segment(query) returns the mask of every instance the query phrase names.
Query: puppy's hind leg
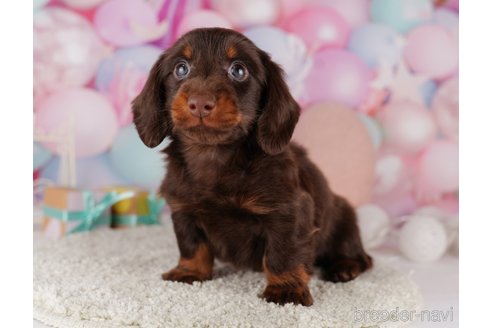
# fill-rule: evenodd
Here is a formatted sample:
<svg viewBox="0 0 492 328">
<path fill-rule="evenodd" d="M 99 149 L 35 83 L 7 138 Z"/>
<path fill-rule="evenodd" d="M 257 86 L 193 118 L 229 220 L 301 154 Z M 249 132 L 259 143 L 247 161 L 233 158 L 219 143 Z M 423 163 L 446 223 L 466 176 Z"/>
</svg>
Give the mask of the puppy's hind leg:
<svg viewBox="0 0 492 328">
<path fill-rule="evenodd" d="M 335 205 L 330 214 L 330 219 L 335 221 L 334 225 L 324 241 L 323 246 L 318 252 L 315 264 L 321 267 L 324 280 L 335 282 L 346 282 L 355 279 L 358 275 L 372 267 L 372 258 L 364 251 L 360 237 L 357 222 L 356 214 L 352 206 L 342 197 L 336 196 Z"/>
</svg>

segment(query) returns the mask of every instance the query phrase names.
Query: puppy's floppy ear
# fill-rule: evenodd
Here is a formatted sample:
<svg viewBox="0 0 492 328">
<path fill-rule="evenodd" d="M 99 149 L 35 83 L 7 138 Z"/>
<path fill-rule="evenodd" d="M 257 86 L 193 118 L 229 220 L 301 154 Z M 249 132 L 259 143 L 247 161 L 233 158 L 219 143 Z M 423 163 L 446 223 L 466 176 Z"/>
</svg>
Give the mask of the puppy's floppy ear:
<svg viewBox="0 0 492 328">
<path fill-rule="evenodd" d="M 150 72 L 147 80 L 140 94 L 132 101 L 132 109 L 134 118 L 133 121 L 137 129 L 139 136 L 146 146 L 153 148 L 160 144 L 163 140 L 171 131 L 171 123 L 168 112 L 165 108 L 166 104 L 166 94 L 164 82 L 164 73 L 160 71 L 167 55 L 163 54 L 154 65 Z"/>
<path fill-rule="evenodd" d="M 292 96 L 284 80 L 282 69 L 275 63 L 271 59 L 267 53 L 260 51 L 260 55 L 265 71 L 266 76 L 262 93 L 261 102 L 261 111 L 258 119 L 257 128 L 257 138 L 259 146 L 268 154 L 272 155 L 280 153 L 289 143 L 300 114 L 300 110 L 299 106 Z"/>
</svg>

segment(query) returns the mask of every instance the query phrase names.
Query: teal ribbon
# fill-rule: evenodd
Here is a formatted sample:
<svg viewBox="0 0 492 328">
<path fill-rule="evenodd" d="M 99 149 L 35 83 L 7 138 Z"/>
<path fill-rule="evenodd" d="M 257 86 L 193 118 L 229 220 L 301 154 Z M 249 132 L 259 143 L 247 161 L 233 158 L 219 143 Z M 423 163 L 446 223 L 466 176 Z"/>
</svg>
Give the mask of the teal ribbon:
<svg viewBox="0 0 492 328">
<path fill-rule="evenodd" d="M 136 194 L 132 191 L 120 193 L 115 192 L 115 191 L 107 193 L 100 201 L 96 203 L 93 193 L 89 191 L 83 191 L 84 207 L 84 211 L 71 211 L 58 209 L 46 206 L 43 207 L 43 211 L 44 215 L 66 222 L 82 221 L 77 227 L 69 233 L 88 231 L 99 225 L 106 224 L 108 217 L 102 217 L 103 212 L 112 205 L 120 201 L 133 197 Z"/>
<path fill-rule="evenodd" d="M 160 224 L 159 218 L 162 208 L 165 204 L 165 201 L 161 198 L 157 197 L 155 193 L 151 193 L 147 198 L 148 211 L 149 211 L 148 215 L 143 215 L 139 216 L 135 214 L 129 215 L 115 215 L 113 218 L 113 223 L 117 225 L 122 225 L 133 226 L 141 224 L 146 225 Z"/>
</svg>

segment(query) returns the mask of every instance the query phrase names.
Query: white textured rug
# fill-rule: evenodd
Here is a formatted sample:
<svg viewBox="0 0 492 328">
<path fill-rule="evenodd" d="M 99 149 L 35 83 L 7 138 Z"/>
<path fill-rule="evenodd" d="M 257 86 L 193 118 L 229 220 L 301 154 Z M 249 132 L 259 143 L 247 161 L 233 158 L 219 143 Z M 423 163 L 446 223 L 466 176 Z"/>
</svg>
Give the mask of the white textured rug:
<svg viewBox="0 0 492 328">
<path fill-rule="evenodd" d="M 68 236 L 59 241 L 45 243 L 34 250 L 34 318 L 54 327 L 344 327 L 400 327 L 409 323 L 386 318 L 386 312 L 419 310 L 421 302 L 420 292 L 410 278 L 394 270 L 376 263 L 375 268 L 348 283 L 338 284 L 322 281 L 315 275 L 309 284 L 315 305 L 308 308 L 289 304 L 283 307 L 268 303 L 257 297 L 265 288 L 265 280 L 261 273 L 235 271 L 229 266 L 217 262 L 213 281 L 191 285 L 161 281 L 161 274 L 177 264 L 178 251 L 173 230 L 169 225 L 164 227 L 156 226 L 142 227 L 125 230 L 102 230 Z"/>
</svg>

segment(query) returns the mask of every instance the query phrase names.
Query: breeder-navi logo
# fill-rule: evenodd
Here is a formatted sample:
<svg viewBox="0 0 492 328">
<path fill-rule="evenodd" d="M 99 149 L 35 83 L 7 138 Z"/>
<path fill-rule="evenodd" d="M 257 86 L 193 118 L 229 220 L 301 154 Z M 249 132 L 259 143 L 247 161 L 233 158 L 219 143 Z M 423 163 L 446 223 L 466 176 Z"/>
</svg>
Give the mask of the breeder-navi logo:
<svg viewBox="0 0 492 328">
<path fill-rule="evenodd" d="M 391 311 L 385 310 L 360 310 L 356 307 L 353 307 L 354 318 L 356 322 L 386 322 L 390 321 L 395 322 L 407 322 L 411 321 L 432 322 L 453 322 L 453 307 L 450 307 L 449 310 L 423 310 L 419 311 L 413 310 L 400 310 L 399 307 Z"/>
</svg>

